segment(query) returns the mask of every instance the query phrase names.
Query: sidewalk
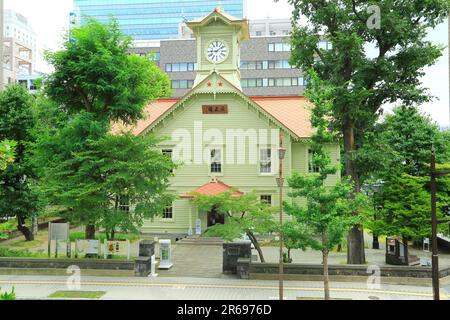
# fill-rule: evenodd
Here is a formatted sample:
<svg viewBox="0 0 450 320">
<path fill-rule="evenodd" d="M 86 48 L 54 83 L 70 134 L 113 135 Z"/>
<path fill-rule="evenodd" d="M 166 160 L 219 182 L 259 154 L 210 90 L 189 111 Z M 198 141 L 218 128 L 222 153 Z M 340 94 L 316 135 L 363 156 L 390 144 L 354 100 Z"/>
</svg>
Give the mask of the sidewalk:
<svg viewBox="0 0 450 320">
<path fill-rule="evenodd" d="M 127 278 L 93 277 L 81 275 L 81 291 L 104 291 L 103 300 L 241 300 L 273 300 L 278 299 L 278 281 L 226 279 L 186 278 L 177 277 L 165 278 Z M 431 288 L 411 286 L 391 285 L 382 285 L 378 288 L 368 288 L 366 283 L 331 282 L 331 298 L 363 300 L 432 300 L 432 293 Z M 0 276 L 0 285 L 3 290 L 10 291 L 14 285 L 17 299 L 47 299 L 49 295 L 60 290 L 65 291 L 74 290 L 66 285 L 69 277 L 55 276 Z M 310 298 L 323 298 L 323 282 L 303 281 L 287 281 L 285 285 L 285 297 L 290 300 Z M 448 293 L 442 290 L 442 299 L 448 299 Z"/>
</svg>

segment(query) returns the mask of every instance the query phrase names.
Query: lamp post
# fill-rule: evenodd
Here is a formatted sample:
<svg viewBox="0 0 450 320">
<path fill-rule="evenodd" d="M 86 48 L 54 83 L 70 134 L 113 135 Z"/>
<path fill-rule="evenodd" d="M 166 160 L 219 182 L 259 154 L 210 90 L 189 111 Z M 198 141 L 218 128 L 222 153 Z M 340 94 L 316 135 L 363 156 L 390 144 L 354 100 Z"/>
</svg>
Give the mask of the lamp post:
<svg viewBox="0 0 450 320">
<path fill-rule="evenodd" d="M 280 131 L 279 140 L 279 147 L 278 151 L 279 165 L 279 174 L 276 179 L 279 190 L 279 203 L 280 217 L 279 215 L 280 223 L 280 228 L 279 241 L 280 241 L 279 254 L 279 299 L 283 301 L 283 275 L 284 271 L 283 250 L 283 233 L 282 229 L 283 225 L 283 187 L 284 183 L 282 162 L 285 157 L 286 150 L 283 146 L 283 139 L 282 134 Z"/>
<path fill-rule="evenodd" d="M 376 194 L 380 193 L 382 188 L 384 184 L 383 182 L 376 182 L 372 184 L 373 190 L 374 210 L 374 220 L 377 220 L 377 213 L 378 207 L 375 201 L 375 198 Z M 375 234 L 374 232 L 373 236 L 372 249 L 379 249 L 380 247 L 379 243 L 378 234 Z"/>
</svg>

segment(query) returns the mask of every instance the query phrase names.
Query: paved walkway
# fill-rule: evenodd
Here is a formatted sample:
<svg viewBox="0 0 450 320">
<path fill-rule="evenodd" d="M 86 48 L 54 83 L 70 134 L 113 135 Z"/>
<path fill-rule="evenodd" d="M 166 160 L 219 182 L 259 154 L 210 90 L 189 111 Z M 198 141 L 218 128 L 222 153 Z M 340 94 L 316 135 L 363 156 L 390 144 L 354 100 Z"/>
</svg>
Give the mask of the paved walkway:
<svg viewBox="0 0 450 320">
<path fill-rule="evenodd" d="M 222 246 L 194 245 L 175 245 L 173 248 L 173 262 L 174 266 L 169 270 L 158 270 L 158 273 L 162 276 L 194 277 L 213 278 L 218 278 L 225 277 L 222 273 L 222 267 L 223 251 Z"/>
<path fill-rule="evenodd" d="M 171 278 L 128 278 L 94 277 L 81 275 L 81 291 L 103 291 L 107 293 L 101 298 L 107 300 L 238 300 L 242 299 L 249 300 L 271 300 L 278 299 L 278 281 L 222 279 L 188 278 L 175 277 Z M 432 293 L 431 288 L 425 287 L 394 285 L 382 285 L 378 288 L 368 288 L 366 283 L 349 283 L 331 282 L 331 297 L 341 299 L 370 300 L 432 300 Z M 59 290 L 74 290 L 67 286 L 68 277 L 56 276 L 0 276 L 0 285 L 3 290 L 10 291 L 14 285 L 17 299 L 47 299 L 49 295 Z M 301 281 L 285 281 L 285 293 L 286 299 L 293 300 L 300 298 L 323 298 L 323 282 Z M 448 299 L 448 292 L 442 290 L 442 299 Z"/>
</svg>

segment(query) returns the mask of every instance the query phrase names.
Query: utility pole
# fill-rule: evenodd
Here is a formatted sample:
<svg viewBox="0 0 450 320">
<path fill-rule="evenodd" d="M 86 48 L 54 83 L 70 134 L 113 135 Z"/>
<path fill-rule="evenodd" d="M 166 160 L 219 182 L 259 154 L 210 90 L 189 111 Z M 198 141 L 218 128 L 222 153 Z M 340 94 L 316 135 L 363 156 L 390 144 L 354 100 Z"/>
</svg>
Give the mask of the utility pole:
<svg viewBox="0 0 450 320">
<path fill-rule="evenodd" d="M 4 0 L 0 0 L 0 60 L 0 90 L 4 90 Z"/>
</svg>

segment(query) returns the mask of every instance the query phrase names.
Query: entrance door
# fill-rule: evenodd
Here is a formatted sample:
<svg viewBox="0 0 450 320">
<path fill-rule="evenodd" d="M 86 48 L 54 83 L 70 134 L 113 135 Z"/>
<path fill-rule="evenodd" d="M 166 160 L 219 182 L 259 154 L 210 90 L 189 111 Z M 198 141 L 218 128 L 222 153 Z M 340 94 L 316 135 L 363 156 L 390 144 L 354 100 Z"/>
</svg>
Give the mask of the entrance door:
<svg viewBox="0 0 450 320">
<path fill-rule="evenodd" d="M 217 224 L 224 224 L 225 222 L 225 218 L 224 214 L 222 214 L 218 213 L 216 209 L 214 207 L 207 215 L 207 226 L 209 227 L 213 226 Z"/>
</svg>

